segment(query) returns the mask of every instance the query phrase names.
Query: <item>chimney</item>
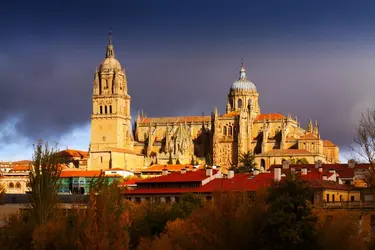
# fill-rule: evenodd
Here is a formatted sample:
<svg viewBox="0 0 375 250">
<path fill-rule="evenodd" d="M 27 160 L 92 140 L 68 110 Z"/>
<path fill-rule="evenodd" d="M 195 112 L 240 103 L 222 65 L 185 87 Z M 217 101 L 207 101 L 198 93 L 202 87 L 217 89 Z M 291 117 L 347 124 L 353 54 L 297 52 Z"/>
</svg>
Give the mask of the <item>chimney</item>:
<svg viewBox="0 0 375 250">
<path fill-rule="evenodd" d="M 330 169 L 329 172 L 330 173 L 335 174 L 335 170 L 334 169 Z"/>
<path fill-rule="evenodd" d="M 348 161 L 348 167 L 350 168 L 354 168 L 355 166 L 355 161 L 356 160 L 352 159 Z"/>
<path fill-rule="evenodd" d="M 227 176 L 228 179 L 230 179 L 234 177 L 234 171 L 233 170 L 229 170 Z"/>
<path fill-rule="evenodd" d="M 301 175 L 307 175 L 307 168 L 306 167 L 302 167 L 301 170 Z"/>
<path fill-rule="evenodd" d="M 186 169 L 184 168 L 181 169 L 181 174 L 185 174 L 186 173 Z"/>
<path fill-rule="evenodd" d="M 162 175 L 168 175 L 168 169 L 165 167 L 162 171 Z"/>
<path fill-rule="evenodd" d="M 185 168 L 186 171 L 189 171 L 190 169 L 188 165 L 186 165 Z"/>
<path fill-rule="evenodd" d="M 315 168 L 320 168 L 322 165 L 322 161 L 321 160 L 317 160 L 316 162 L 315 160 Z"/>
<path fill-rule="evenodd" d="M 319 166 L 318 170 L 321 174 L 323 171 L 323 167 L 321 166 Z"/>
<path fill-rule="evenodd" d="M 277 167 L 278 168 L 274 168 L 274 181 L 278 182 L 279 181 L 281 180 L 281 168 Z"/>
<path fill-rule="evenodd" d="M 323 175 L 322 178 L 323 180 L 327 180 L 327 175 Z"/>
<path fill-rule="evenodd" d="M 285 169 L 289 169 L 290 161 L 286 160 L 285 159 L 282 163 L 282 168 Z"/>
<path fill-rule="evenodd" d="M 212 168 L 208 167 L 206 169 L 206 176 L 212 176 Z"/>
<path fill-rule="evenodd" d="M 259 170 L 258 169 L 254 169 L 253 172 L 254 177 L 255 176 L 259 174 Z"/>
<path fill-rule="evenodd" d="M 194 173 L 197 169 L 197 167 L 195 166 L 194 167 L 193 165 L 192 170 Z"/>
</svg>

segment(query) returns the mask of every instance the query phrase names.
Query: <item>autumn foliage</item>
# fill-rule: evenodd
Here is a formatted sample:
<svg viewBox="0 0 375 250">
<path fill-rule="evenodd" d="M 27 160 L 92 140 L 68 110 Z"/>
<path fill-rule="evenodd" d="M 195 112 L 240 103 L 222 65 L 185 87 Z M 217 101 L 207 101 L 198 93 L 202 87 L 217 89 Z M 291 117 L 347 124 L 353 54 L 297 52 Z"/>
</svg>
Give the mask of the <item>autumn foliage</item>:
<svg viewBox="0 0 375 250">
<path fill-rule="evenodd" d="M 10 217 L 6 226 L 0 229 L 0 249 L 57 249 L 84 250 L 88 249 L 103 250 L 133 250 L 212 249 L 364 249 L 368 248 L 363 231 L 359 230 L 358 214 L 342 211 L 314 210 L 310 201 L 311 191 L 303 181 L 292 176 L 288 176 L 285 181 L 275 184 L 268 189 L 261 189 L 257 193 L 219 192 L 214 194 L 212 200 L 206 200 L 197 194 L 186 194 L 180 197 L 179 202 L 172 204 L 143 202 L 137 203 L 126 201 L 122 196 L 117 183 L 110 184 L 99 181 L 92 187 L 87 208 L 79 206 L 69 210 L 57 206 L 46 222 L 39 224 L 34 218 L 33 214 L 26 210 Z"/>
</svg>

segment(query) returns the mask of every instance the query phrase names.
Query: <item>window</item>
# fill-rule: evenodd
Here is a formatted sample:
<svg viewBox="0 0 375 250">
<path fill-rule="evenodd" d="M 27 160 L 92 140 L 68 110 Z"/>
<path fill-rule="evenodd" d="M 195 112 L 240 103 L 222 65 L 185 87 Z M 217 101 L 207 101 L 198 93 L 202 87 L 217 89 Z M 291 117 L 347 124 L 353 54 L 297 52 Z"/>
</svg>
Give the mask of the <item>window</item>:
<svg viewBox="0 0 375 250">
<path fill-rule="evenodd" d="M 14 188 L 14 183 L 10 182 L 9 184 L 9 188 Z"/>
<path fill-rule="evenodd" d="M 238 99 L 237 106 L 237 108 L 242 108 L 242 99 Z"/>
<path fill-rule="evenodd" d="M 335 195 L 333 193 L 332 198 L 333 203 L 335 200 Z"/>
<path fill-rule="evenodd" d="M 232 126 L 229 126 L 228 129 L 228 135 L 230 135 L 231 137 L 232 133 Z"/>
<path fill-rule="evenodd" d="M 225 125 L 223 128 L 223 134 L 226 135 L 227 135 L 227 127 Z"/>
<path fill-rule="evenodd" d="M 340 195 L 340 201 L 342 201 L 342 195 Z"/>
<path fill-rule="evenodd" d="M 20 189 L 21 187 L 21 185 L 18 181 L 16 184 L 16 188 Z"/>
<path fill-rule="evenodd" d="M 351 196 L 351 201 L 354 202 L 355 201 L 355 197 L 353 196 Z"/>
<path fill-rule="evenodd" d="M 103 109 L 101 105 L 100 107 L 100 114 L 104 113 L 103 112 Z"/>
<path fill-rule="evenodd" d="M 103 162 L 103 157 L 101 155 L 100 160 L 102 164 Z"/>
<path fill-rule="evenodd" d="M 107 106 L 105 106 L 104 111 L 105 109 L 105 114 L 107 114 Z"/>
<path fill-rule="evenodd" d="M 326 194 L 326 202 L 329 202 L 329 194 Z"/>
<path fill-rule="evenodd" d="M 112 105 L 110 105 L 109 108 L 109 113 L 112 114 Z"/>
</svg>

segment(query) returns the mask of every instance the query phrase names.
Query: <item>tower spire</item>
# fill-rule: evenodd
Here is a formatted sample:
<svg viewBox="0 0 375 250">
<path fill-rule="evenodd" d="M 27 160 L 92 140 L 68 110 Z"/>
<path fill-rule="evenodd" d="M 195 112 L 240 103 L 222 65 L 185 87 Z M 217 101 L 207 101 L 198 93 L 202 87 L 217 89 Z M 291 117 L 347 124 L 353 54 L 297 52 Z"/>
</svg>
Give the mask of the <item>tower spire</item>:
<svg viewBox="0 0 375 250">
<path fill-rule="evenodd" d="M 106 58 L 114 58 L 114 48 L 112 42 L 112 30 L 110 29 L 109 33 L 109 37 L 108 44 L 106 50 Z"/>
<path fill-rule="evenodd" d="M 244 64 L 242 59 L 241 57 L 241 62 L 240 75 L 240 79 L 246 79 L 247 77 L 246 72 L 246 68 L 245 70 Z"/>
<path fill-rule="evenodd" d="M 109 39 L 108 43 L 109 45 L 112 44 L 112 30 L 110 27 L 109 32 Z"/>
</svg>

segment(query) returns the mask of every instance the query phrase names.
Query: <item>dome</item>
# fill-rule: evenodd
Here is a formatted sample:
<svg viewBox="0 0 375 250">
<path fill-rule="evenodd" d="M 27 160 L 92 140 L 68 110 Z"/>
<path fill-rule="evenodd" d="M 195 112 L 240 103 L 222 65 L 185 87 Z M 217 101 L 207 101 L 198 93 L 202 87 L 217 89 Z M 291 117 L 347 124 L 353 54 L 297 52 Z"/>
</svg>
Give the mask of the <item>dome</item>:
<svg viewBox="0 0 375 250">
<path fill-rule="evenodd" d="M 120 62 L 115 58 L 113 57 L 109 57 L 104 59 L 100 66 L 100 71 L 113 71 L 122 70 Z"/>
<path fill-rule="evenodd" d="M 231 89 L 232 90 L 240 90 L 253 91 L 257 91 L 256 86 L 251 81 L 247 79 L 246 71 L 242 63 L 240 73 L 240 78 L 232 84 Z"/>
<path fill-rule="evenodd" d="M 100 66 L 100 71 L 115 71 L 122 70 L 120 62 L 115 58 L 114 47 L 112 43 L 112 40 L 111 33 L 110 31 L 108 44 L 106 50 L 106 57 L 102 62 Z"/>
</svg>

